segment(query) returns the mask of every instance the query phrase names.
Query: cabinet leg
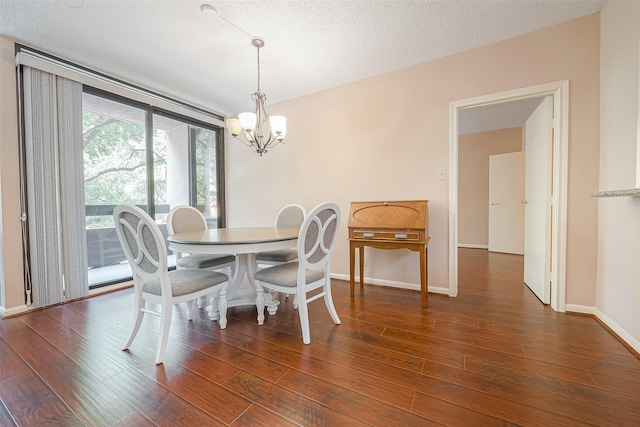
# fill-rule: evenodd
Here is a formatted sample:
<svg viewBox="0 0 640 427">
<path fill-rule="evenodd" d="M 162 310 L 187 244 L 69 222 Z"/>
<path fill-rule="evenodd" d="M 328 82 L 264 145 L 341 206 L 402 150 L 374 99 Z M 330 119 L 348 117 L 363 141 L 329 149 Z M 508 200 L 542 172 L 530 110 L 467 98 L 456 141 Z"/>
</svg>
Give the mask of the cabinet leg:
<svg viewBox="0 0 640 427">
<path fill-rule="evenodd" d="M 421 247 L 420 252 L 420 273 L 421 295 L 421 304 L 422 308 L 427 308 L 428 288 L 428 282 L 427 284 L 428 276 L 427 253 L 426 247 Z"/>
<path fill-rule="evenodd" d="M 360 284 L 360 288 L 363 288 L 364 280 L 364 246 L 363 246 L 359 248 L 359 264 Z"/>
<path fill-rule="evenodd" d="M 354 295 L 354 283 L 355 263 L 355 249 L 354 245 L 350 242 L 350 295 L 353 299 Z"/>
</svg>

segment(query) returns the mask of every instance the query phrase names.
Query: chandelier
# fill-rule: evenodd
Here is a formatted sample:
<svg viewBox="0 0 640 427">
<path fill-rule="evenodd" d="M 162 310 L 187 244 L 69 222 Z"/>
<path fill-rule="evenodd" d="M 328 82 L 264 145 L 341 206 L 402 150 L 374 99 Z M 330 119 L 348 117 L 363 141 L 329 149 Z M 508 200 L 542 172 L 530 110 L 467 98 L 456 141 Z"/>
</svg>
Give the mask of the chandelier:
<svg viewBox="0 0 640 427">
<path fill-rule="evenodd" d="M 251 148 L 261 156 L 274 146 L 284 142 L 286 131 L 286 116 L 270 116 L 266 111 L 264 105 L 266 99 L 266 95 L 260 91 L 260 48 L 264 47 L 264 40 L 256 37 L 252 39 L 252 45 L 257 48 L 257 90 L 251 96 L 255 105 L 254 112 L 244 112 L 239 114 L 237 118 L 228 118 L 226 121 L 227 128 L 233 137 Z M 239 136 L 243 136 L 245 140 Z"/>
</svg>

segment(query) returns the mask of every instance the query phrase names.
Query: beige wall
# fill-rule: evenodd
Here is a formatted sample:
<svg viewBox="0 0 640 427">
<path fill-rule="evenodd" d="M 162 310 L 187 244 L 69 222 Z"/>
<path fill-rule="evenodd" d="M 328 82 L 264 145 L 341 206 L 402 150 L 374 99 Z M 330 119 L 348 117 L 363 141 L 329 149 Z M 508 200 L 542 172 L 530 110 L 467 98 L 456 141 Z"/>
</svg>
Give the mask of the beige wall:
<svg viewBox="0 0 640 427">
<path fill-rule="evenodd" d="M 638 152 L 640 31 L 640 3 L 609 1 L 602 10 L 601 69 L 600 190 L 616 190 L 636 187 L 636 157 Z M 597 313 L 608 325 L 622 336 L 640 352 L 640 197 L 596 198 L 591 203 L 599 205 L 598 246 L 597 299 L 596 303 Z"/>
<path fill-rule="evenodd" d="M 297 202 L 308 208 L 323 200 L 334 200 L 341 206 L 344 222 L 332 266 L 335 275 L 348 277 L 348 251 L 346 222 L 351 200 L 429 199 L 430 218 L 429 273 L 430 287 L 442 289 L 448 287 L 448 181 L 437 181 L 437 168 L 447 168 L 449 156 L 449 104 L 453 101 L 566 79 L 570 79 L 570 90 L 567 253 L 567 302 L 595 305 L 597 207 L 588 196 L 597 187 L 599 142 L 599 18 L 596 14 L 533 33 L 376 77 L 331 89 L 267 107 L 270 112 L 288 116 L 287 146 L 276 148 L 261 158 L 232 141 L 228 146 L 229 217 L 231 225 L 269 223 L 279 208 L 286 203 Z M 401 251 L 371 252 L 365 276 L 384 281 L 418 284 L 417 255 Z"/>
<path fill-rule="evenodd" d="M 489 156 L 499 154 L 522 151 L 522 128 L 511 128 L 461 135 L 458 139 L 458 207 L 459 211 L 458 220 L 458 243 L 465 246 L 480 247 L 488 247 L 489 195 Z"/>
<path fill-rule="evenodd" d="M 22 261 L 19 178 L 17 112 L 15 66 L 13 41 L 0 35 L 0 287 L 2 294 L 0 302 L 0 307 L 18 308 L 24 305 L 24 287 Z"/>
<path fill-rule="evenodd" d="M 570 78 L 570 113 L 567 287 L 567 303 L 595 305 L 597 205 L 587 196 L 598 184 L 599 125 L 599 18 L 597 14 L 512 39 L 267 107 L 270 112 L 288 116 L 287 144 L 273 149 L 263 157 L 257 156 L 241 144 L 230 141 L 227 147 L 227 173 L 229 225 L 271 225 L 279 208 L 288 203 L 301 203 L 308 209 L 325 200 L 336 201 L 342 209 L 343 223 L 332 265 L 333 274 L 348 277 L 348 252 L 346 226 L 350 200 L 430 199 L 430 222 L 429 269 L 430 288 L 444 291 L 448 286 L 448 180 L 437 180 L 437 169 L 448 167 L 449 105 L 452 101 Z M 4 96 L 16 90 L 13 75 L 12 46 L 4 39 L 2 49 L 2 218 L 5 289 L 7 293 L 7 308 L 22 304 L 22 283 L 20 266 L 19 219 L 15 102 Z M 381 282 L 416 285 L 419 281 L 417 255 L 404 250 L 386 252 L 371 250 L 365 275 Z"/>
</svg>

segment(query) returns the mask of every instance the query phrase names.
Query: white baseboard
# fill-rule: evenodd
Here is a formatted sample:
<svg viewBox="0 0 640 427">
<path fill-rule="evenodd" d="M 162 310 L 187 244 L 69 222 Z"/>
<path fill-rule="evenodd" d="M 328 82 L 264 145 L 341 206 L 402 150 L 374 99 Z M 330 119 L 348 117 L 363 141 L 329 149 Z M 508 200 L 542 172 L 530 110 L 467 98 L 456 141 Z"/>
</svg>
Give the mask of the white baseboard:
<svg viewBox="0 0 640 427">
<path fill-rule="evenodd" d="M 27 312 L 32 310 L 36 308 L 47 308 L 45 307 L 38 307 L 32 306 L 23 305 L 14 307 L 7 309 L 3 307 L 0 307 L 0 319 L 13 316 Z M 133 286 L 133 281 L 129 281 L 95 289 L 88 292 L 87 297 L 90 297 Z M 66 301 L 60 301 L 63 303 L 72 301 L 68 300 Z"/>
<path fill-rule="evenodd" d="M 29 307 L 26 305 L 22 305 L 20 306 L 14 307 L 7 309 L 3 307 L 0 307 L 0 319 L 3 318 L 13 316 L 24 313 L 28 311 L 29 311 Z"/>
<path fill-rule="evenodd" d="M 402 282 L 374 279 L 365 277 L 365 283 L 375 285 L 392 287 L 404 289 L 415 290 L 420 291 L 420 284 Z M 449 291 L 448 286 L 440 286 L 432 284 L 428 284 L 428 292 L 449 295 Z M 331 274 L 332 278 L 348 281 L 350 281 L 350 276 L 341 274 Z M 356 283 L 360 282 L 359 276 L 355 276 Z"/>
<path fill-rule="evenodd" d="M 638 353 L 640 353 L 640 342 L 632 336 L 616 323 L 611 319 L 603 313 L 596 309 L 595 310 L 595 315 L 606 325 L 620 337 L 624 341 Z"/>
<path fill-rule="evenodd" d="M 616 334 L 621 339 L 638 353 L 640 353 L 640 342 L 632 336 L 614 321 L 595 307 L 569 304 L 565 304 L 565 311 L 584 314 L 590 314 L 596 317 Z"/>
<path fill-rule="evenodd" d="M 488 245 L 484 245 L 470 244 L 459 243 L 458 246 L 458 248 L 463 248 L 482 249 L 488 249 Z"/>
<path fill-rule="evenodd" d="M 584 314 L 590 314 L 595 315 L 596 311 L 595 307 L 578 305 L 570 304 L 565 304 L 565 312 L 568 312 Z"/>
</svg>

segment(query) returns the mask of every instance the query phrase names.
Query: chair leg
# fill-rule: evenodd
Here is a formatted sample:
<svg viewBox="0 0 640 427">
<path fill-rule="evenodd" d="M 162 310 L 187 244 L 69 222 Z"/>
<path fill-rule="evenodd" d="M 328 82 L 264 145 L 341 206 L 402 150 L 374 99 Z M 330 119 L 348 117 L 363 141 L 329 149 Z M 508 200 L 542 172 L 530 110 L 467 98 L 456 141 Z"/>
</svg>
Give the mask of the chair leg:
<svg viewBox="0 0 640 427">
<path fill-rule="evenodd" d="M 143 320 L 144 316 L 145 301 L 140 297 L 136 296 L 136 303 L 135 316 L 130 335 L 126 343 L 123 348 L 124 351 L 129 348 L 137 334 L 139 330 Z"/>
<path fill-rule="evenodd" d="M 199 297 L 197 300 L 197 307 L 200 309 L 202 309 L 204 305 L 205 297 Z"/>
<path fill-rule="evenodd" d="M 158 346 L 156 354 L 156 359 L 155 363 L 158 364 L 163 363 L 163 360 L 166 349 L 170 327 L 171 326 L 172 310 L 173 308 L 171 304 L 163 304 L 160 324 L 160 331 L 158 341 Z"/>
<path fill-rule="evenodd" d="M 218 300 L 219 320 L 219 324 L 221 329 L 225 329 L 227 324 L 227 318 L 226 314 L 227 310 L 227 300 L 226 296 L 228 288 L 228 284 L 226 282 L 221 288 L 218 294 Z"/>
<path fill-rule="evenodd" d="M 299 315 L 302 332 L 303 340 L 303 344 L 310 344 L 310 330 L 308 314 L 308 309 L 307 304 L 306 295 L 296 294 L 299 301 L 298 308 Z"/>
<path fill-rule="evenodd" d="M 338 316 L 337 312 L 333 303 L 331 289 L 330 281 L 328 279 L 324 286 L 324 298 L 325 304 L 329 313 L 335 324 L 339 324 L 342 322 Z"/>
<path fill-rule="evenodd" d="M 265 305 L 264 298 L 264 289 L 259 281 L 255 281 L 257 297 L 256 295 L 257 320 L 259 325 L 263 325 L 265 317 L 264 312 Z"/>
<path fill-rule="evenodd" d="M 214 320 L 218 320 L 219 318 L 219 291 L 215 291 L 212 295 L 211 293 L 210 305 L 205 309 L 209 312 L 209 317 L 212 321 Z"/>
<path fill-rule="evenodd" d="M 298 300 L 297 295 L 294 295 L 293 300 L 293 307 L 294 309 L 298 309 Z"/>
<path fill-rule="evenodd" d="M 188 321 L 191 321 L 193 317 L 193 306 L 194 300 L 191 300 L 186 302 L 187 310 L 187 317 Z"/>
</svg>

